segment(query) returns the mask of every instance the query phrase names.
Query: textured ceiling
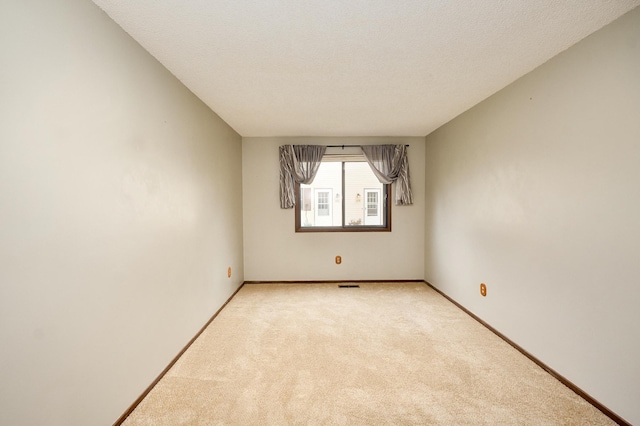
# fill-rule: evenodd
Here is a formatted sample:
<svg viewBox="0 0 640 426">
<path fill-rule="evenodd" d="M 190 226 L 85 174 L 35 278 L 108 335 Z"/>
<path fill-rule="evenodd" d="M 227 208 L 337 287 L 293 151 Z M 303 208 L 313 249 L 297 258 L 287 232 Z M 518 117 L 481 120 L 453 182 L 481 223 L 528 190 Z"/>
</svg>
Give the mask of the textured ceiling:
<svg viewBox="0 0 640 426">
<path fill-rule="evenodd" d="M 598 29 L 640 4 L 640 0 L 272 0 L 93 0 L 115 21 L 242 136 L 424 136 Z"/>
</svg>

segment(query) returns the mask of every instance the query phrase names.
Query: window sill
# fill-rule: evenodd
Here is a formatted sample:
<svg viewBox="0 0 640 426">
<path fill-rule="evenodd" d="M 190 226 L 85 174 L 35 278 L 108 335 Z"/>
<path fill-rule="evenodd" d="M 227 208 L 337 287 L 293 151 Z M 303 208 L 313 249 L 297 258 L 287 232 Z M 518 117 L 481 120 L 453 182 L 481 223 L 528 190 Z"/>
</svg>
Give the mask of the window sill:
<svg viewBox="0 0 640 426">
<path fill-rule="evenodd" d="M 296 233 L 306 233 L 329 232 L 391 232 L 391 226 L 356 226 L 338 227 L 324 226 L 326 227 L 318 226 L 313 227 L 296 227 L 295 230 Z"/>
</svg>

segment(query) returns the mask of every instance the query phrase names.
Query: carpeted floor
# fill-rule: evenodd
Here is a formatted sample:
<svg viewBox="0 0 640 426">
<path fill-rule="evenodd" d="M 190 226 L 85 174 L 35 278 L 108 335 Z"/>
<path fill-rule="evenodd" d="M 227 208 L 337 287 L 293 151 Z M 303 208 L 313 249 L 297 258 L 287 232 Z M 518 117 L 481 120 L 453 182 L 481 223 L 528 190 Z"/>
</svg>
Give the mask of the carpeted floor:
<svg viewBox="0 0 640 426">
<path fill-rule="evenodd" d="M 126 420 L 123 425 L 383 425 L 608 425 L 614 423 L 602 413 L 423 283 L 369 284 L 359 283 L 360 288 L 339 288 L 337 284 L 246 284 L 182 357 Z"/>
</svg>

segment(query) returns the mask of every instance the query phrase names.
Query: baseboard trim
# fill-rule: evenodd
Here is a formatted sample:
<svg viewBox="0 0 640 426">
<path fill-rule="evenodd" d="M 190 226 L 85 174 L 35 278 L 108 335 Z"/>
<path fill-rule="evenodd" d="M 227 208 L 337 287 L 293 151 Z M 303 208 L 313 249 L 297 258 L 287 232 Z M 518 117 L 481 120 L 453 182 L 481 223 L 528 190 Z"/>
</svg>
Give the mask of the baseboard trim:
<svg viewBox="0 0 640 426">
<path fill-rule="evenodd" d="M 174 358 L 159 375 L 132 404 L 116 421 L 112 426 L 120 426 L 171 368 L 235 296 L 245 284 L 310 284 L 333 283 L 389 283 L 422 282 L 444 297 L 468 315 L 485 327 L 525 356 L 599 410 L 617 424 L 623 426 L 633 426 L 580 388 L 521 347 L 439 289 L 430 283 L 422 279 L 413 280 L 351 280 L 287 281 L 244 281 L 196 334 Z"/>
<path fill-rule="evenodd" d="M 482 325 L 488 329 L 496 335 L 521 353 L 577 394 L 599 410 L 613 421 L 622 426 L 633 426 L 580 388 L 521 347 L 480 318 L 443 292 L 427 281 L 423 280 L 425 284 L 444 297 Z"/>
<path fill-rule="evenodd" d="M 112 426 L 120 426 L 142 401 L 157 384 L 166 374 L 195 341 L 234 297 L 244 285 L 243 282 L 235 291 L 196 334 L 185 346 L 171 361 L 163 371 L 159 375 L 132 404 L 116 421 Z"/>
<path fill-rule="evenodd" d="M 346 283 L 400 283 L 419 282 L 421 283 L 426 282 L 422 279 L 401 279 L 397 280 L 303 280 L 293 281 L 289 280 L 267 281 L 245 281 L 244 284 L 323 284 Z"/>
</svg>

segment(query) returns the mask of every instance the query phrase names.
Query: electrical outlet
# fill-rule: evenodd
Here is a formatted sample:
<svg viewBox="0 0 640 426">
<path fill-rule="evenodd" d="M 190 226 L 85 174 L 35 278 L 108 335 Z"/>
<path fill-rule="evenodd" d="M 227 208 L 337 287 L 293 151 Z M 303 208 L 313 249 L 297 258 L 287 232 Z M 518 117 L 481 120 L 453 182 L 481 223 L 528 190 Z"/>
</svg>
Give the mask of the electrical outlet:
<svg viewBox="0 0 640 426">
<path fill-rule="evenodd" d="M 336 264 L 340 264 L 342 263 L 342 259 L 341 256 L 336 256 L 335 258 L 335 262 Z"/>
<path fill-rule="evenodd" d="M 484 297 L 486 297 L 487 293 L 487 289 L 486 284 L 482 283 L 480 285 L 480 294 Z"/>
</svg>

